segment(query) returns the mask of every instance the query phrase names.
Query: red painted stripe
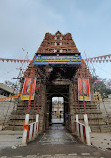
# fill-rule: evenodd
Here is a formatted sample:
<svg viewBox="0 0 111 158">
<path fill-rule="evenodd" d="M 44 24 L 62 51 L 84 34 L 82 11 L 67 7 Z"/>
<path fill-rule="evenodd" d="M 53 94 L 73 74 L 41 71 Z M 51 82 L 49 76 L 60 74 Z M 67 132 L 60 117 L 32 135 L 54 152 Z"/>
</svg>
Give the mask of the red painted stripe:
<svg viewBox="0 0 111 158">
<path fill-rule="evenodd" d="M 32 134 L 32 138 L 34 134 L 34 122 L 33 124 Z"/>
<path fill-rule="evenodd" d="M 75 133 L 76 131 L 77 133 L 76 122 L 74 122 L 75 129 Z"/>
<path fill-rule="evenodd" d="M 37 130 L 37 121 L 36 123 L 36 132 Z"/>
<path fill-rule="evenodd" d="M 30 129 L 30 125 L 28 126 L 27 135 L 27 143 L 29 141 L 29 137 Z"/>
<path fill-rule="evenodd" d="M 48 62 L 48 64 L 67 64 L 67 62 Z"/>
<path fill-rule="evenodd" d="M 83 126 L 83 133 L 84 141 L 86 144 L 86 137 L 85 126 Z"/>
<path fill-rule="evenodd" d="M 38 130 L 39 132 L 40 125 L 38 121 Z"/>
<path fill-rule="evenodd" d="M 81 132 L 80 129 L 81 131 L 80 127 L 80 123 L 79 125 L 79 135 L 81 138 Z"/>
</svg>

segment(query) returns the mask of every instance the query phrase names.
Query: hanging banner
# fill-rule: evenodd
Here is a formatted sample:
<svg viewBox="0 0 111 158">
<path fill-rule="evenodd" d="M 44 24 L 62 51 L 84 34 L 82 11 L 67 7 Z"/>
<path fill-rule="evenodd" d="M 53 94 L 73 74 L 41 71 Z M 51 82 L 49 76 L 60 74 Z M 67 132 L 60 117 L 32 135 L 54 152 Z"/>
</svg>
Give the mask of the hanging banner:
<svg viewBox="0 0 111 158">
<path fill-rule="evenodd" d="M 81 101 L 85 100 L 86 101 L 91 101 L 90 90 L 89 79 L 84 79 L 78 78 L 78 99 Z M 83 96 L 84 93 L 84 98 Z"/>
<path fill-rule="evenodd" d="M 31 78 L 25 78 L 24 84 L 21 97 L 22 100 L 29 100 L 30 86 L 31 82 Z M 35 90 L 36 83 L 36 79 L 32 79 L 31 93 L 31 100 L 34 100 Z"/>
</svg>

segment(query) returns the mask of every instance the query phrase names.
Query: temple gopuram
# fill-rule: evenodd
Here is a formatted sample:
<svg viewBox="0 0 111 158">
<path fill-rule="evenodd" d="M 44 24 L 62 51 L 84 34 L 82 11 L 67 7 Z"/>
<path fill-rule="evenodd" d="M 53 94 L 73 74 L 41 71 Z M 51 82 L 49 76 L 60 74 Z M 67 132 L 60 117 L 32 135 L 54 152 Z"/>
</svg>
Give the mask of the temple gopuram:
<svg viewBox="0 0 111 158">
<path fill-rule="evenodd" d="M 39 48 L 38 49 L 24 74 L 24 75 L 21 81 L 21 86 L 20 93 L 23 93 L 24 84 L 27 78 L 26 92 L 30 91 L 28 85 L 29 84 L 28 79 L 31 78 L 31 82 L 33 82 L 34 86 L 33 92 L 34 90 L 33 96 L 28 96 L 31 97 L 30 106 L 29 105 L 29 99 L 27 99 L 27 94 L 24 93 L 23 97 L 18 99 L 17 107 L 12 113 L 10 119 L 7 124 L 6 128 L 16 130 L 22 130 L 25 118 L 25 114 L 30 113 L 30 123 L 35 121 L 35 115 L 39 113 L 39 128 L 40 132 L 49 129 L 52 124 L 52 97 L 63 97 L 64 101 L 63 126 L 71 132 L 75 131 L 74 130 L 74 125 L 75 115 L 78 114 L 81 124 L 84 120 L 83 115 L 84 113 L 88 115 L 89 126 L 93 132 L 103 132 L 108 131 L 108 128 L 102 117 L 102 114 L 96 103 L 94 99 L 93 81 L 91 80 L 92 76 L 86 64 L 82 58 L 80 53 L 77 48 L 75 42 L 74 42 L 70 33 L 65 34 L 61 34 L 58 30 L 55 34 L 46 33 L 44 38 Z"/>
</svg>

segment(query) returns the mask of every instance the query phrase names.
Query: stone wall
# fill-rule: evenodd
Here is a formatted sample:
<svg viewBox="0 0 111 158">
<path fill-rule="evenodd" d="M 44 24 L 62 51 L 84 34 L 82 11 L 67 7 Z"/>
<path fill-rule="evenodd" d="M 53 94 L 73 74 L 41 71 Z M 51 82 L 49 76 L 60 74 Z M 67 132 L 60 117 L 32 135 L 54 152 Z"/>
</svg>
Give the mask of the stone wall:
<svg viewBox="0 0 111 158">
<path fill-rule="evenodd" d="M 99 105 L 98 103 L 98 106 L 100 109 L 102 113 L 102 114 L 106 121 L 108 120 L 111 125 L 111 95 L 109 95 L 108 98 L 105 98 L 102 103 L 101 101 Z"/>
<path fill-rule="evenodd" d="M 7 121 L 8 120 L 10 115 L 13 110 L 15 105 L 14 102 L 10 101 L 12 102 L 8 101 L 3 101 L 1 102 L 0 103 L 0 129 L 1 129 L 4 122 L 5 121 Z M 0 95 L 0 98 L 3 98 L 5 96 Z"/>
</svg>

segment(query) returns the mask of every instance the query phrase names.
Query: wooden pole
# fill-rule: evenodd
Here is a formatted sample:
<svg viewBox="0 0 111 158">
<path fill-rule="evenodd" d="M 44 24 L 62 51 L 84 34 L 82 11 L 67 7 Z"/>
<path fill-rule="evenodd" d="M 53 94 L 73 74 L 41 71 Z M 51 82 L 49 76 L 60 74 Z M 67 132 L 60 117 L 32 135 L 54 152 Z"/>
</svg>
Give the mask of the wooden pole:
<svg viewBox="0 0 111 158">
<path fill-rule="evenodd" d="M 31 105 L 31 99 L 32 89 L 32 85 L 33 81 L 32 83 L 33 79 L 33 72 L 34 64 L 34 60 L 32 60 L 32 64 L 31 73 L 31 82 L 30 86 L 29 95 L 28 108 L 28 113 L 30 113 Z"/>
<path fill-rule="evenodd" d="M 83 89 L 83 73 L 82 64 L 81 66 L 81 76 L 82 88 L 83 101 L 84 105 L 84 114 L 86 114 L 86 107 L 84 94 Z"/>
</svg>

